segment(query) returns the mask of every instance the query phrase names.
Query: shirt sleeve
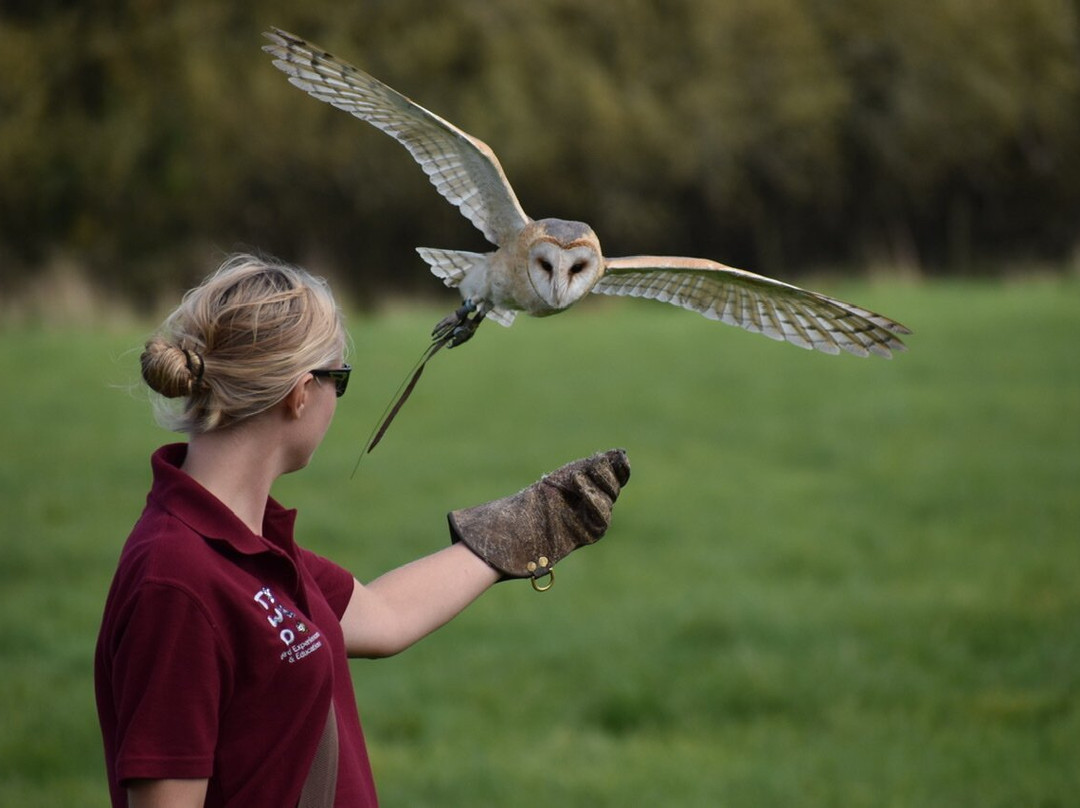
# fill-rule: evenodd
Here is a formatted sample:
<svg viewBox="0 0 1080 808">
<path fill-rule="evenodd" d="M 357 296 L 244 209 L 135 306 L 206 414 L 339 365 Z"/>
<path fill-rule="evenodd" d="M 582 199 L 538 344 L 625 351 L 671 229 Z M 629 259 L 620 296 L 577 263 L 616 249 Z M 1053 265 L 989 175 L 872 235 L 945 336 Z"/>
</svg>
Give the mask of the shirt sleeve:
<svg viewBox="0 0 1080 808">
<path fill-rule="evenodd" d="M 212 773 L 221 706 L 227 697 L 230 664 L 210 617 L 191 593 L 170 583 L 144 583 L 132 598 L 121 631 L 114 645 L 112 683 L 117 715 L 117 739 L 116 778 L 121 782 L 136 778 L 208 778 Z"/>
<path fill-rule="evenodd" d="M 301 547 L 300 551 L 303 562 L 315 580 L 317 585 L 339 621 L 344 614 L 352 595 L 355 580 L 352 573 L 328 559 Z"/>
</svg>

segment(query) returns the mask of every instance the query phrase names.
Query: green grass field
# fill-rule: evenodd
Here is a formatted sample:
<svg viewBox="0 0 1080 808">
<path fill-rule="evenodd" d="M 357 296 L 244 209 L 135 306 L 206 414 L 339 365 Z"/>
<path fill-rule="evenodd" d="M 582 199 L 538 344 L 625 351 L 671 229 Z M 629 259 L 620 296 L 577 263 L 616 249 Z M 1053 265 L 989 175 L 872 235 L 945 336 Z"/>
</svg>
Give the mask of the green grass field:
<svg viewBox="0 0 1080 808">
<path fill-rule="evenodd" d="M 276 495 L 300 510 L 300 541 L 368 577 L 446 543 L 445 511 L 512 492 L 564 461 L 613 445 L 627 448 L 634 468 L 607 539 L 562 563 L 554 590 L 540 596 L 520 581 L 499 585 L 450 626 L 395 659 L 353 663 L 355 684 L 384 806 L 1071 806 L 1080 799 L 1080 285 L 1064 280 L 1008 284 L 840 285 L 827 290 L 897 317 L 915 330 L 910 352 L 892 361 L 815 355 L 657 305 L 602 301 L 557 318 L 483 327 L 472 343 L 438 356 L 381 446 L 349 477 L 360 447 L 441 312 L 434 308 L 352 320 L 354 379 L 327 439 L 307 471 L 282 480 Z M 2 563 L 0 567 L 0 806 L 104 806 L 107 801 L 90 669 L 100 610 L 121 543 L 143 505 L 151 450 L 172 437 L 154 426 L 136 375 L 140 328 L 48 330 L 0 327 Z"/>
</svg>

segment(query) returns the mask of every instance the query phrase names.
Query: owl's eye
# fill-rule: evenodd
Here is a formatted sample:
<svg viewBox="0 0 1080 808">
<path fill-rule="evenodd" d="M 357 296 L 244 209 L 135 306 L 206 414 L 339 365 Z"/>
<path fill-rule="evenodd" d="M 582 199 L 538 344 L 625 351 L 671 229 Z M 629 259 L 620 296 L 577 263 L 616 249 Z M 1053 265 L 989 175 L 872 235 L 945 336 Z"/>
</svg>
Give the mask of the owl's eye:
<svg viewBox="0 0 1080 808">
<path fill-rule="evenodd" d="M 550 261 L 544 258 L 540 258 L 538 262 L 540 266 L 543 271 L 549 274 L 553 272 L 553 266 Z"/>
<path fill-rule="evenodd" d="M 570 268 L 570 275 L 577 275 L 585 269 L 586 263 L 585 261 L 578 261 L 573 264 Z"/>
</svg>

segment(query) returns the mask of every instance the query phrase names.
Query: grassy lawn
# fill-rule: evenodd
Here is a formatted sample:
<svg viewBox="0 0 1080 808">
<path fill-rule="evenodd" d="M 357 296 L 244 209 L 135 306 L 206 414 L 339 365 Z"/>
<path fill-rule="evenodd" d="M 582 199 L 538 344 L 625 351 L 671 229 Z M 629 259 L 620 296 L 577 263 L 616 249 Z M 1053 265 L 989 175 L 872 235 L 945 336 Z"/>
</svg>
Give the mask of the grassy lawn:
<svg viewBox="0 0 1080 808">
<path fill-rule="evenodd" d="M 657 305 L 601 301 L 547 321 L 521 319 L 509 330 L 487 323 L 471 343 L 438 356 L 382 444 L 349 476 L 361 445 L 442 312 L 433 308 L 352 319 L 354 379 L 325 443 L 306 472 L 282 480 L 276 495 L 300 511 L 300 540 L 367 578 L 447 542 L 444 512 L 513 492 L 560 463 L 613 445 L 627 448 L 634 470 L 607 539 L 562 563 L 554 590 L 539 596 L 521 581 L 499 585 L 453 624 L 393 660 L 353 663 L 354 677 L 384 806 L 1068 806 L 1080 799 L 1080 290 L 1075 280 L 1019 284 L 841 285 L 826 290 L 894 316 L 914 329 L 910 352 L 891 361 L 812 354 Z M 137 375 L 139 328 L 89 330 L 0 329 L 0 408 L 6 435 L 0 458 L 0 649 L 0 806 L 104 806 L 107 800 L 92 689 L 92 656 L 100 611 L 120 545 L 143 505 L 151 450 L 172 438 L 154 426 Z"/>
</svg>

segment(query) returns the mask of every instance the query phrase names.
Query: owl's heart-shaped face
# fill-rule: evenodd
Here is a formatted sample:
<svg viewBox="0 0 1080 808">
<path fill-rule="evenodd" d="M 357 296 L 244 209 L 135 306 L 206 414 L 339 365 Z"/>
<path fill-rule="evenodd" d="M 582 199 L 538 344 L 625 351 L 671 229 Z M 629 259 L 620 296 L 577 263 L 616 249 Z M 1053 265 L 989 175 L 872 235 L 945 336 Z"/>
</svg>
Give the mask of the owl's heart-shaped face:
<svg viewBox="0 0 1080 808">
<path fill-rule="evenodd" d="M 589 293 L 603 273 L 603 261 L 598 240 L 590 227 L 582 223 L 553 219 L 532 222 L 520 235 L 525 251 L 525 270 L 534 293 L 552 310 L 561 310 L 570 306 Z"/>
</svg>

